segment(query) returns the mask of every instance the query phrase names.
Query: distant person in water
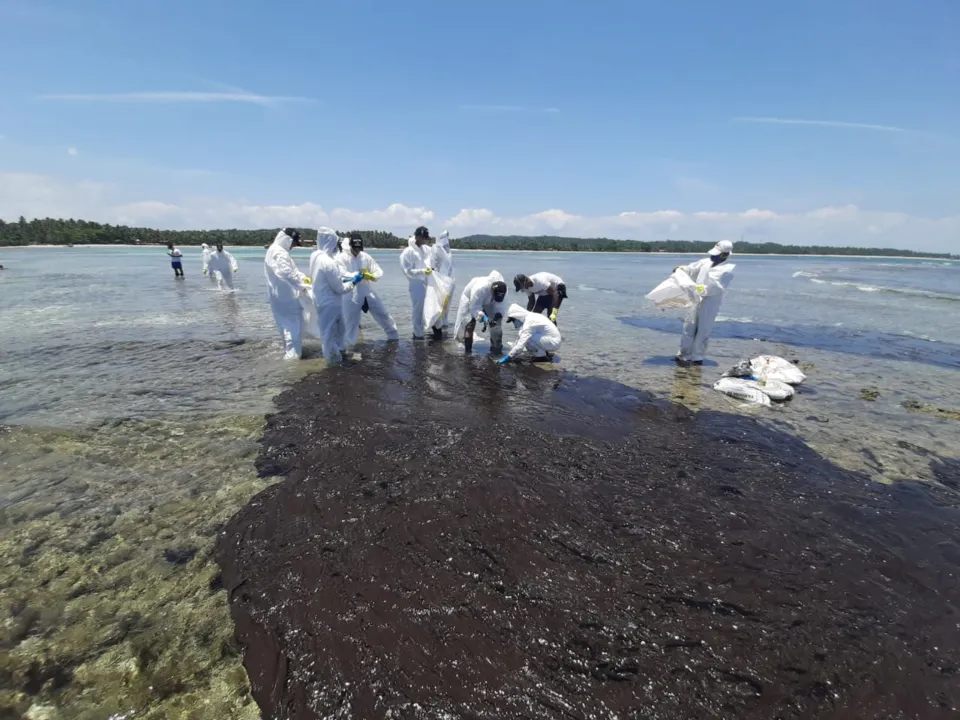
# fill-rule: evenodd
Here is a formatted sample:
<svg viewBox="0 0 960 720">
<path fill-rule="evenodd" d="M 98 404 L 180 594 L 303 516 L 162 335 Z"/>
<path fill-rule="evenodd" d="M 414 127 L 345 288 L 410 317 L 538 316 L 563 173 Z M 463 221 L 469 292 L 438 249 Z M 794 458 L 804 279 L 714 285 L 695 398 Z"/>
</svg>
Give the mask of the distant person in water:
<svg viewBox="0 0 960 720">
<path fill-rule="evenodd" d="M 179 249 L 175 247 L 173 243 L 169 243 L 167 247 L 168 250 L 167 254 L 171 259 L 171 265 L 174 271 L 176 277 L 183 277 L 184 275 L 182 265 L 182 253 Z"/>
<path fill-rule="evenodd" d="M 556 324 L 558 312 L 563 300 L 567 298 L 567 290 L 563 279 L 556 275 L 548 272 L 539 272 L 528 277 L 522 274 L 516 275 L 514 279 L 515 291 L 520 292 L 526 292 L 528 296 L 527 311 L 539 314 L 546 312 L 551 322 Z"/>
<path fill-rule="evenodd" d="M 218 242 L 216 245 L 216 249 L 210 256 L 208 260 L 208 270 L 216 279 L 220 289 L 233 289 L 233 274 L 237 272 L 239 268 L 237 262 L 232 255 L 224 250 L 222 243 Z"/>
<path fill-rule="evenodd" d="M 209 260 L 213 252 L 212 248 L 206 243 L 201 243 L 201 253 L 202 275 L 208 275 L 208 270 Z M 210 276 L 211 280 L 216 280 L 211 274 Z"/>
<path fill-rule="evenodd" d="M 684 320 L 681 346 L 675 361 L 681 365 L 703 365 L 708 343 L 727 286 L 732 278 L 731 272 L 724 273 L 719 280 L 711 277 L 710 271 L 727 262 L 733 250 L 733 243 L 723 239 L 710 250 L 707 257 L 685 266 L 680 266 L 674 270 L 681 270 L 695 282 L 701 299 L 694 312 Z"/>
</svg>

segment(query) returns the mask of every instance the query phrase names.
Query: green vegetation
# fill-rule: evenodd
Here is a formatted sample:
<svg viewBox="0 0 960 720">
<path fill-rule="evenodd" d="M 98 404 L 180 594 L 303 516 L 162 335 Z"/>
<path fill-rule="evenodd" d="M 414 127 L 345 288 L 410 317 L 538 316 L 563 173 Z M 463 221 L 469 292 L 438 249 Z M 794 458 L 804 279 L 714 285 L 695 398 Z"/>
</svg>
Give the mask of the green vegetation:
<svg viewBox="0 0 960 720">
<path fill-rule="evenodd" d="M 271 243 L 278 230 L 193 230 L 177 231 L 109 225 L 78 220 L 40 219 L 29 221 L 22 217 L 15 223 L 0 222 L 0 246 L 96 244 L 173 244 L 187 246 L 222 243 L 229 246 L 263 246 Z M 552 236 L 506 236 L 472 235 L 452 240 L 453 246 L 459 249 L 621 252 L 706 252 L 714 242 L 667 239 L 653 242 L 599 238 L 572 238 Z M 773 243 L 737 242 L 737 253 L 821 255 L 864 255 L 942 258 L 959 257 L 943 253 L 930 253 L 905 250 L 853 247 L 809 246 L 782 245 Z M 407 240 L 389 232 L 360 230 L 367 246 L 378 248 L 403 248 Z M 315 229 L 300 228 L 303 238 L 309 242 L 315 239 Z"/>
</svg>

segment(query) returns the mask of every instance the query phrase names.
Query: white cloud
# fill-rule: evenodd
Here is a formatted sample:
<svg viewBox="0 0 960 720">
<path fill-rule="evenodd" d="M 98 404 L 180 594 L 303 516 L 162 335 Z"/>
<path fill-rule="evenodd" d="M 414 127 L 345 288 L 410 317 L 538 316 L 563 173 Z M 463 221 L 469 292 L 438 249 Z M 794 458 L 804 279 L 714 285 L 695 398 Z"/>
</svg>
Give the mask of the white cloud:
<svg viewBox="0 0 960 720">
<path fill-rule="evenodd" d="M 499 113 L 540 113 L 555 114 L 561 111 L 555 107 L 529 107 L 514 105 L 476 104 L 466 104 L 458 106 L 461 111 L 472 112 Z"/>
<path fill-rule="evenodd" d="M 0 218 L 14 221 L 20 214 L 29 217 L 71 217 L 112 223 L 177 229 L 240 228 L 268 228 L 284 226 L 315 227 L 326 225 L 340 229 L 384 229 L 405 235 L 422 223 L 436 231 L 449 228 L 455 237 L 475 233 L 538 235 L 551 234 L 575 237 L 604 237 L 653 241 L 667 238 L 712 241 L 745 235 L 747 240 L 785 243 L 890 247 L 957 253 L 960 249 L 960 215 L 931 218 L 893 211 L 869 210 L 854 205 L 828 206 L 790 213 L 755 208 L 737 211 L 709 210 L 688 213 L 672 209 L 622 212 L 614 215 L 585 215 L 557 209 L 504 217 L 487 208 L 464 208 L 448 217 L 426 207 L 413 207 L 397 203 L 376 210 L 328 209 L 316 203 L 268 204 L 212 197 L 136 200 L 122 197 L 125 189 L 91 181 L 68 182 L 41 175 L 0 172 Z"/>
<path fill-rule="evenodd" d="M 736 122 L 765 124 L 798 125 L 829 127 L 835 128 L 867 130 L 898 133 L 915 133 L 916 131 L 894 126 L 867 123 L 825 120 L 781 118 L 775 117 L 738 117 L 733 119 Z"/>
<path fill-rule="evenodd" d="M 75 157 L 79 155 L 79 151 L 75 148 L 70 146 L 67 150 L 67 154 L 72 157 Z"/>
<path fill-rule="evenodd" d="M 266 106 L 295 102 L 313 102 L 310 98 L 295 96 L 268 96 L 244 91 L 222 92 L 176 91 L 147 91 L 145 92 L 110 93 L 49 94 L 38 96 L 38 100 L 78 102 L 117 103 L 220 103 L 224 102 L 245 103 Z"/>
</svg>

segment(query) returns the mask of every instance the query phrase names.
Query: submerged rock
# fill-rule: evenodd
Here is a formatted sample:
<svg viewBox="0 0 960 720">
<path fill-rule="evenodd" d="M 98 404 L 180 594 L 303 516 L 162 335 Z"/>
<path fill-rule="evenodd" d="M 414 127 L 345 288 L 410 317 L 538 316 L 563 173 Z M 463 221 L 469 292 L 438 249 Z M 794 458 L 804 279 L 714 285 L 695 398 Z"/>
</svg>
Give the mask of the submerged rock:
<svg viewBox="0 0 960 720">
<path fill-rule="evenodd" d="M 433 347 L 392 348 L 308 378 L 278 398 L 279 411 L 268 420 L 259 467 L 288 476 L 262 492 L 227 524 L 217 548 L 253 695 L 267 718 L 387 717 L 606 718 L 793 718 L 956 717 L 960 694 L 955 675 L 941 669 L 960 667 L 958 555 L 952 553 L 960 511 L 948 490 L 918 486 L 886 488 L 832 465 L 796 439 L 743 417 L 654 406 L 645 395 L 624 386 L 526 367 L 497 367 L 484 358 L 452 357 Z"/>
</svg>

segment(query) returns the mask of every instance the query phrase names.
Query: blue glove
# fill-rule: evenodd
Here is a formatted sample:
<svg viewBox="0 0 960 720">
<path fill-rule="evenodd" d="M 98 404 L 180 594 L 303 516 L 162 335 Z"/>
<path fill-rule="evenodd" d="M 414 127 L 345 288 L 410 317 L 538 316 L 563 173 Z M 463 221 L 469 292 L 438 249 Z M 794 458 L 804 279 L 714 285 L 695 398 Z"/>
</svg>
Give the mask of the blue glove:
<svg viewBox="0 0 960 720">
<path fill-rule="evenodd" d="M 363 276 L 362 272 L 357 272 L 355 275 L 344 278 L 344 281 L 352 282 L 355 286 L 358 283 L 363 280 Z"/>
<path fill-rule="evenodd" d="M 477 321 L 482 324 L 486 324 L 488 321 L 487 317 L 484 312 L 481 311 L 477 317 Z"/>
<path fill-rule="evenodd" d="M 497 364 L 501 364 L 500 365 L 508 363 L 511 359 L 509 355 L 506 355 L 497 361 Z"/>
</svg>

